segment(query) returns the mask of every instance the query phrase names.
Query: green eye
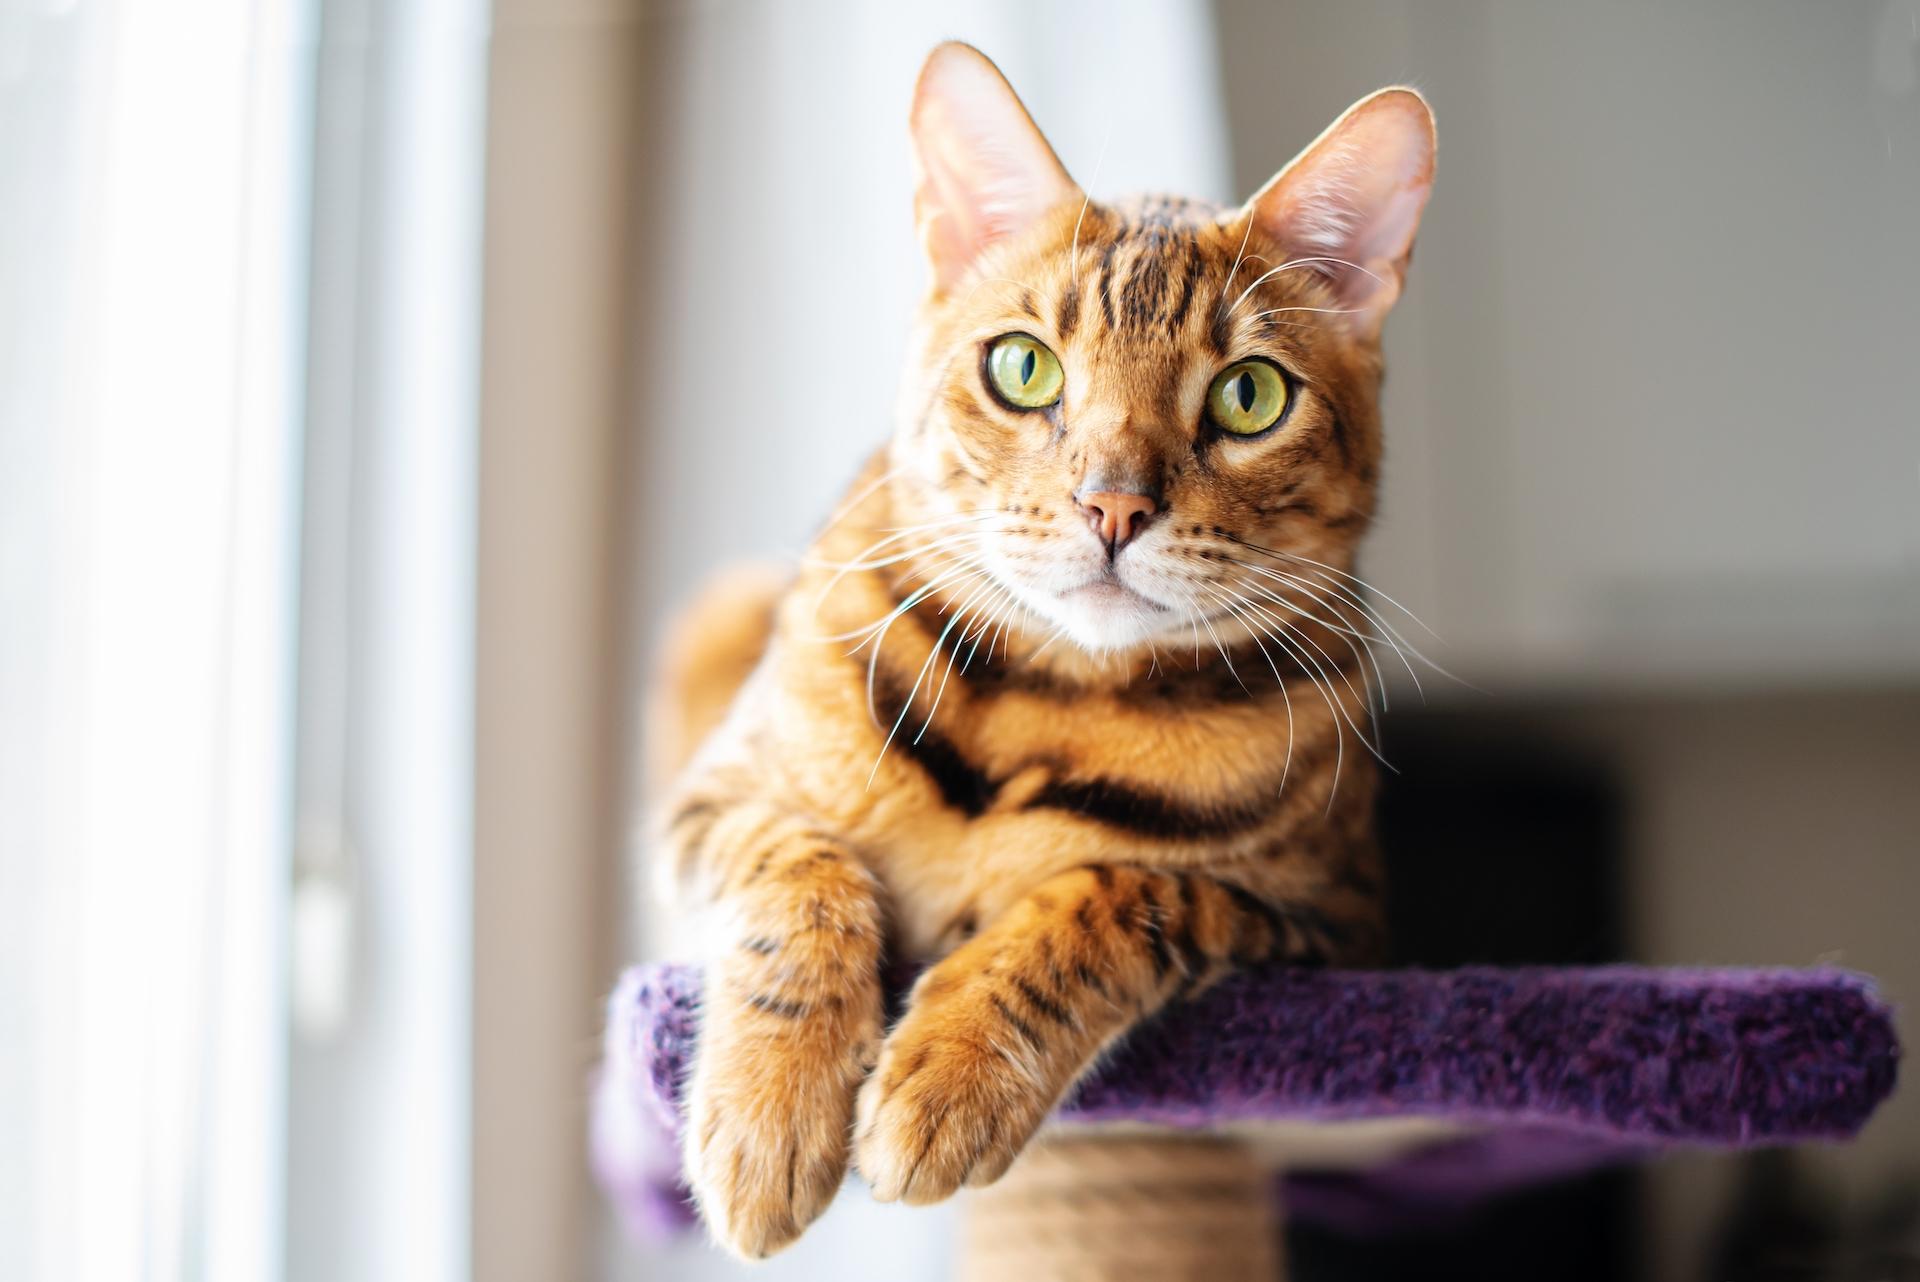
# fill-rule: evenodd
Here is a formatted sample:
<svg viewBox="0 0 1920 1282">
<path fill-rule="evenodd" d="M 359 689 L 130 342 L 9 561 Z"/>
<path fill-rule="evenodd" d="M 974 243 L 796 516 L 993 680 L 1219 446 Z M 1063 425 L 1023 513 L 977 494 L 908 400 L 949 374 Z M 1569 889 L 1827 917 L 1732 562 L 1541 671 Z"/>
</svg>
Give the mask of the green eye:
<svg viewBox="0 0 1920 1282">
<path fill-rule="evenodd" d="M 1263 361 L 1248 360 L 1234 364 L 1217 376 L 1207 392 L 1206 407 L 1208 418 L 1222 430 L 1235 435 L 1254 435 L 1271 428 L 1285 412 L 1289 395 L 1286 383 L 1277 369 Z"/>
<path fill-rule="evenodd" d="M 987 355 L 987 376 L 994 391 L 1010 405 L 1023 409 L 1041 409 L 1052 405 L 1060 399 L 1064 377 L 1058 358 L 1044 345 L 1027 335 L 1013 334 L 995 340 Z"/>
</svg>

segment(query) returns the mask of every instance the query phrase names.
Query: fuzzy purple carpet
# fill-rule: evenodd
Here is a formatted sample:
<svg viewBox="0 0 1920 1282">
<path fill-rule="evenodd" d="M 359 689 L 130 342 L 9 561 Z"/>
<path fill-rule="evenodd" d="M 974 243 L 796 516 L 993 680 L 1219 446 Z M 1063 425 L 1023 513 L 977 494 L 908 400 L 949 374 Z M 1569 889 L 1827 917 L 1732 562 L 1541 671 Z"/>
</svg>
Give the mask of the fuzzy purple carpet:
<svg viewBox="0 0 1920 1282">
<path fill-rule="evenodd" d="M 1740 1147 L 1849 1139 L 1894 1087 L 1899 1050 L 1890 1011 L 1863 977 L 1836 970 L 1657 970 L 1617 969 L 1348 972 L 1277 971 L 1236 977 L 1139 1031 L 1058 1111 L 1061 1123 L 1146 1122 L 1184 1129 L 1263 1119 L 1326 1120 L 1404 1116 L 1444 1118 L 1479 1127 L 1471 1138 L 1442 1143 L 1363 1175 L 1295 1176 L 1289 1191 L 1289 1214 L 1353 1225 L 1431 1218 L 1499 1189 L 1676 1145 Z M 593 1121 L 593 1157 L 601 1183 L 631 1225 L 651 1233 L 688 1220 L 673 1142 L 680 1123 L 681 1085 L 694 1045 L 700 974 L 689 967 L 651 966 L 629 970 L 612 995 Z"/>
</svg>

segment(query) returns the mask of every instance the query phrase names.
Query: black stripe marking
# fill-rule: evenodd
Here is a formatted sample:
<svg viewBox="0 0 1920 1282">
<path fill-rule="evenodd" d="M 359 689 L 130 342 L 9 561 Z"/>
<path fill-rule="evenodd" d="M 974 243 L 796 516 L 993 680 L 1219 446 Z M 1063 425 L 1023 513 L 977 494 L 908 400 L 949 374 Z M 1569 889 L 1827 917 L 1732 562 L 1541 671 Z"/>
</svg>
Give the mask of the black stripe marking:
<svg viewBox="0 0 1920 1282">
<path fill-rule="evenodd" d="M 1174 949 L 1186 974 L 1189 988 L 1207 972 L 1210 960 L 1194 935 L 1194 919 L 1197 909 L 1197 894 L 1194 882 L 1195 874 L 1183 871 L 1174 873 L 1180 888 L 1181 912 L 1172 940 Z"/>
<path fill-rule="evenodd" d="M 769 994 L 756 992 L 750 995 L 747 1000 L 749 1005 L 758 1010 L 787 1019 L 801 1019 L 811 1013 L 811 1007 L 804 1003 L 788 1001 L 774 997 Z"/>
<path fill-rule="evenodd" d="M 1156 980 L 1164 980 L 1172 965 L 1172 958 L 1165 935 L 1161 917 L 1161 905 L 1151 883 L 1147 882 L 1139 888 L 1142 911 L 1140 915 L 1140 928 L 1145 935 L 1150 949 Z"/>
<path fill-rule="evenodd" d="M 1351 467 L 1353 463 L 1352 441 L 1349 428 L 1344 417 L 1335 406 L 1329 405 L 1331 430 L 1331 436 L 1345 466 Z"/>
<path fill-rule="evenodd" d="M 1173 839 L 1231 836 L 1267 821 L 1277 803 L 1278 795 L 1257 801 L 1192 805 L 1116 781 L 1097 778 L 1088 780 L 1050 780 L 1026 802 L 1025 809 L 1061 809 L 1105 825 L 1145 835 Z M 945 804 L 974 819 L 992 807 L 1004 783 L 967 758 L 952 741 L 931 726 L 923 732 L 904 725 L 893 746 L 928 775 Z M 897 720 L 907 703 L 902 683 L 882 663 L 875 674 L 875 703 L 885 725 Z M 1224 666 L 1207 674 L 1208 681 L 1231 680 L 1231 673 Z M 1243 699 L 1247 692 L 1235 682 L 1234 688 Z"/>
<path fill-rule="evenodd" d="M 1043 1053 L 1047 1050 L 1047 1046 L 1036 1030 L 1016 1012 L 997 994 L 989 994 L 990 1001 L 1003 1018 L 1035 1051 Z"/>
<path fill-rule="evenodd" d="M 1101 262 L 1099 292 L 1105 326 L 1110 331 L 1115 328 L 1115 317 L 1111 293 L 1113 261 L 1120 242 L 1116 239 L 1105 246 Z"/>
<path fill-rule="evenodd" d="M 1191 805 L 1107 779 L 1049 781 L 1026 804 L 1025 809 L 1061 809 L 1105 825 L 1144 835 L 1174 839 L 1230 836 L 1260 825 L 1270 817 L 1279 800 L 1277 796 L 1246 802 Z"/>
<path fill-rule="evenodd" d="M 1184 276 L 1180 295 L 1173 311 L 1168 320 L 1168 329 L 1176 331 L 1182 327 L 1192 304 L 1202 264 L 1202 257 L 1196 245 L 1189 239 L 1188 245 L 1187 266 Z"/>
<path fill-rule="evenodd" d="M 902 1198 L 910 1190 L 933 1144 L 943 1129 L 949 1110 L 944 1108 L 937 1116 L 933 1125 L 929 1130 L 918 1151 L 901 1188 Z"/>
<path fill-rule="evenodd" d="M 1081 296 L 1077 278 L 1069 281 L 1060 301 L 1055 327 L 1058 337 L 1063 341 L 1069 338 L 1078 321 Z"/>
<path fill-rule="evenodd" d="M 1060 1003 L 1023 976 L 1011 976 L 1011 981 L 1034 1010 L 1056 1023 L 1068 1027 L 1073 1026 L 1074 1021 L 1070 1012 Z"/>
<path fill-rule="evenodd" d="M 1255 961 L 1280 953 L 1286 948 L 1288 936 L 1284 917 L 1276 908 L 1236 883 L 1222 881 L 1217 882 L 1242 914 L 1264 923 L 1268 933 L 1267 948 L 1244 959 Z"/>
<path fill-rule="evenodd" d="M 1125 313 L 1130 327 L 1146 329 L 1161 309 L 1168 289 L 1167 261 L 1164 254 L 1154 249 L 1138 254 L 1124 290 Z"/>
<path fill-rule="evenodd" d="M 1224 305 L 1214 308 L 1206 333 L 1206 337 L 1210 348 L 1216 357 L 1224 359 L 1227 353 L 1231 336 L 1228 315 Z"/>
<path fill-rule="evenodd" d="M 906 725 L 895 738 L 893 746 L 928 775 L 946 804 L 973 819 L 988 810 L 999 790 L 999 783 L 964 756 L 952 742 L 931 726 L 921 733 Z M 875 705 L 886 725 L 895 721 L 906 708 L 906 696 L 900 682 L 882 665 L 875 672 Z"/>
</svg>

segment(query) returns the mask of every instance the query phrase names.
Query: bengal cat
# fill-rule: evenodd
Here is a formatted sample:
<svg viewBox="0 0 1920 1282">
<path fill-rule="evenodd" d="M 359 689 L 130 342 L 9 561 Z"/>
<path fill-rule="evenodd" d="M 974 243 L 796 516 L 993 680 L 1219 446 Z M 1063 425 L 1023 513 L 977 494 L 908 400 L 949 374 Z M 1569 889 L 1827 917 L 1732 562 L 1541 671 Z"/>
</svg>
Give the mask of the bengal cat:
<svg viewBox="0 0 1920 1282">
<path fill-rule="evenodd" d="M 1074 184 L 997 68 L 968 45 L 945 44 L 925 64 L 912 106 L 917 221 L 932 279 L 917 318 L 893 439 L 869 464 L 789 584 L 721 589 L 682 628 L 668 704 L 701 745 L 663 807 L 666 866 L 683 909 L 709 909 L 702 1040 L 691 1082 L 685 1169 L 712 1233 L 738 1255 L 760 1258 L 792 1241 L 832 1199 L 851 1160 L 879 1198 L 925 1204 L 997 1178 L 1101 1050 L 1160 1008 L 1258 962 L 1369 962 L 1380 950 L 1380 870 L 1371 828 L 1373 648 L 1395 635 L 1350 572 L 1374 508 L 1379 459 L 1380 324 L 1400 290 L 1433 171 L 1433 120 L 1416 92 L 1389 88 L 1360 101 L 1240 209 L 1169 196 L 1096 204 Z M 889 1029 L 880 972 L 889 956 L 931 961 Z"/>
</svg>

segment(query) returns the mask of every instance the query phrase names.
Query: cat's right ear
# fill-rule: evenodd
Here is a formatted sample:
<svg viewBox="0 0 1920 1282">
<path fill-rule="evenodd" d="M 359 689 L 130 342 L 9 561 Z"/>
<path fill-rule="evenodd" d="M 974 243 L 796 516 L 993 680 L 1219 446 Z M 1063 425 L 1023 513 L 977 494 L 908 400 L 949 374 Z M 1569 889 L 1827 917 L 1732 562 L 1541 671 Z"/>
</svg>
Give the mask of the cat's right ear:
<svg viewBox="0 0 1920 1282">
<path fill-rule="evenodd" d="M 983 251 L 996 242 L 1022 231 L 1054 206 L 1083 197 L 999 69 L 979 51 L 961 42 L 946 42 L 931 52 L 918 78 L 910 119 L 916 179 L 915 212 L 919 236 L 933 272 L 935 293 L 949 289 Z"/>
</svg>

